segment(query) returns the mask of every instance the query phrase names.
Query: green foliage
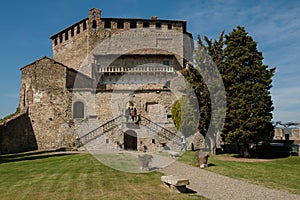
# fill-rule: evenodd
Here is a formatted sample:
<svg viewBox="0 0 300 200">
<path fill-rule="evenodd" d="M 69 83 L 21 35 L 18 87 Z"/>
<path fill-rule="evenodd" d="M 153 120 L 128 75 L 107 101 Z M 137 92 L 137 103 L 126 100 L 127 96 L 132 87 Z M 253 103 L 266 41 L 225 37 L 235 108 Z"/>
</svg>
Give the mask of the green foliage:
<svg viewBox="0 0 300 200">
<path fill-rule="evenodd" d="M 178 130 L 184 134 L 187 137 L 193 134 L 197 131 L 199 118 L 198 119 L 197 110 L 197 104 L 193 104 L 187 96 L 182 96 L 181 98 L 176 101 L 175 102 L 172 106 L 172 118 L 176 128 Z"/>
<path fill-rule="evenodd" d="M 181 71 L 182 74 L 189 83 L 192 88 L 194 93 L 195 93 L 196 98 L 194 98 L 190 100 L 192 105 L 197 106 L 198 108 L 195 114 L 198 119 L 199 117 L 199 120 L 198 129 L 201 134 L 205 136 L 207 132 L 209 126 L 211 115 L 210 117 L 211 112 L 211 108 L 209 92 L 207 87 L 202 77 L 199 72 L 200 71 L 195 68 L 196 67 L 190 66 L 189 67 Z M 190 97 L 194 97 L 194 95 L 187 95 Z M 202 58 L 199 54 L 198 58 Z"/>
<path fill-rule="evenodd" d="M 221 33 L 219 40 L 213 42 L 206 37 L 204 37 L 206 45 L 203 44 L 200 37 L 198 37 L 198 44 L 204 47 L 213 60 L 216 64 L 222 77 L 226 91 L 227 106 L 225 123 L 221 135 L 224 141 L 229 142 L 241 142 L 245 143 L 262 141 L 263 140 L 267 141 L 272 140 L 274 128 L 271 122 L 272 118 L 273 104 L 271 98 L 270 91 L 272 79 L 276 68 L 268 69 L 268 66 L 263 64 L 263 58 L 262 53 L 257 50 L 257 44 L 248 34 L 243 27 L 239 26 L 223 38 L 224 32 Z"/>
<path fill-rule="evenodd" d="M 18 114 L 20 110 L 20 109 L 21 108 L 17 107 L 15 112 L 4 117 L 5 118 L 0 118 L 0 123 L 1 123 L 14 116 Z"/>
</svg>

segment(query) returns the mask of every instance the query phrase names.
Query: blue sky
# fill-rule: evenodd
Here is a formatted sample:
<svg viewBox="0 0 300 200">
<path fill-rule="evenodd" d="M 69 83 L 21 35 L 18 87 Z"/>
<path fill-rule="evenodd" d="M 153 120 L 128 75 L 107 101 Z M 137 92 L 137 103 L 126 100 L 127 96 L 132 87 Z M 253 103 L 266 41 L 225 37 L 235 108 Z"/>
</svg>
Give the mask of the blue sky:
<svg viewBox="0 0 300 200">
<path fill-rule="evenodd" d="M 14 112 L 18 105 L 19 99 L 20 78 L 21 74 L 19 69 L 24 66 L 44 56 L 52 57 L 50 36 L 80 20 L 88 16 L 88 10 L 94 7 L 102 9 L 102 17 L 150 18 L 153 14 L 162 19 L 177 19 L 188 20 L 188 31 L 195 36 L 199 34 L 216 40 L 221 31 L 230 32 L 239 25 L 244 26 L 248 32 L 258 44 L 258 49 L 263 52 L 264 64 L 277 68 L 271 92 L 275 108 L 274 115 L 274 121 L 300 121 L 300 86 L 298 82 L 300 78 L 300 1 L 294 0 L 254 0 L 250 1 L 234 0 L 213 0 L 209 1 L 195 0 L 80 0 L 38 0 L 14 1 L 2 0 L 0 10 L 0 45 L 1 70 L 0 77 L 0 118 Z"/>
</svg>

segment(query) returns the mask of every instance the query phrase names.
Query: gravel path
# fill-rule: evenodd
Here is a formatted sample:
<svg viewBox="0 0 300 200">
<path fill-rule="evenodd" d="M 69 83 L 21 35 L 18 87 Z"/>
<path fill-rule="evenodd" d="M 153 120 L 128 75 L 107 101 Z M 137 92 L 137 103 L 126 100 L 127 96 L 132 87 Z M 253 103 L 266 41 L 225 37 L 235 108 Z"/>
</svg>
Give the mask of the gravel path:
<svg viewBox="0 0 300 200">
<path fill-rule="evenodd" d="M 188 178 L 190 182 L 188 188 L 195 191 L 200 195 L 213 200 L 248 200 L 246 199 L 257 200 L 300 200 L 300 196 L 260 186 L 248 183 L 238 180 L 234 179 L 211 172 L 195 167 L 182 163 L 176 161 L 170 165 L 165 168 L 161 169 L 160 171 L 167 175 L 176 175 L 183 178 Z"/>
</svg>

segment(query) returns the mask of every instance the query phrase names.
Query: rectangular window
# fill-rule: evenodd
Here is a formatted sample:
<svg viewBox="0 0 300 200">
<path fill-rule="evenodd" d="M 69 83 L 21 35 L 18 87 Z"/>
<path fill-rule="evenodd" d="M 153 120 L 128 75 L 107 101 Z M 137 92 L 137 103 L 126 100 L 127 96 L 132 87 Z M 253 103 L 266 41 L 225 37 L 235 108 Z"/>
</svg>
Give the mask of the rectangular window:
<svg viewBox="0 0 300 200">
<path fill-rule="evenodd" d="M 124 28 L 124 21 L 122 20 L 118 20 L 117 24 L 117 28 L 121 28 L 120 29 Z"/>
<path fill-rule="evenodd" d="M 172 24 L 168 24 L 168 29 L 171 30 L 172 28 Z"/>
<path fill-rule="evenodd" d="M 163 65 L 169 66 L 170 64 L 171 63 L 167 60 L 164 60 L 163 63 Z"/>
<path fill-rule="evenodd" d="M 56 47 L 57 43 L 57 38 L 55 38 L 54 40 L 54 44 Z"/>
<path fill-rule="evenodd" d="M 104 28 L 111 28 L 111 21 L 105 21 L 104 24 Z"/>
<path fill-rule="evenodd" d="M 136 21 L 130 21 L 130 28 L 137 28 L 137 24 Z"/>
<path fill-rule="evenodd" d="M 143 24 L 143 28 L 149 28 L 150 27 L 150 23 L 148 22 L 144 22 Z"/>
</svg>

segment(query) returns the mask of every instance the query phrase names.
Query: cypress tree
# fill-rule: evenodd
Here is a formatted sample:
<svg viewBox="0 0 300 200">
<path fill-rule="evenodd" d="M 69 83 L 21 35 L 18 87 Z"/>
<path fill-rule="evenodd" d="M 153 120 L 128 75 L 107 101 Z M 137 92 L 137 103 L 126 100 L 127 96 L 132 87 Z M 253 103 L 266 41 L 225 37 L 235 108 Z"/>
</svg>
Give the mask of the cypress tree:
<svg viewBox="0 0 300 200">
<path fill-rule="evenodd" d="M 272 78 L 275 72 L 275 68 L 270 68 L 263 64 L 263 54 L 257 50 L 257 43 L 249 36 L 244 27 L 239 26 L 224 37 L 224 32 L 221 33 L 218 40 L 213 41 L 204 36 L 204 45 L 199 35 L 198 38 L 198 45 L 202 46 L 217 66 L 222 77 L 226 92 L 226 99 L 227 103 L 225 123 L 221 133 L 223 141 L 230 143 L 243 143 L 243 155 L 249 158 L 249 143 L 263 141 L 268 141 L 272 140 L 274 132 L 274 128 L 271 122 L 272 118 L 273 104 L 270 93 Z"/>
<path fill-rule="evenodd" d="M 268 141 L 272 139 L 274 132 L 274 128 L 271 122 L 272 118 L 273 104 L 271 99 L 270 90 L 273 76 L 276 68 L 268 69 L 268 66 L 263 64 L 263 54 L 257 50 L 257 43 L 249 36 L 244 27 L 239 26 L 229 34 L 225 36 L 225 43 L 226 47 L 224 50 L 224 60 L 220 67 L 226 91 L 227 103 L 227 109 L 225 122 L 221 137 L 227 142 L 240 142 L 244 144 L 243 153 L 244 157 L 249 157 L 249 143 L 263 141 Z"/>
</svg>

